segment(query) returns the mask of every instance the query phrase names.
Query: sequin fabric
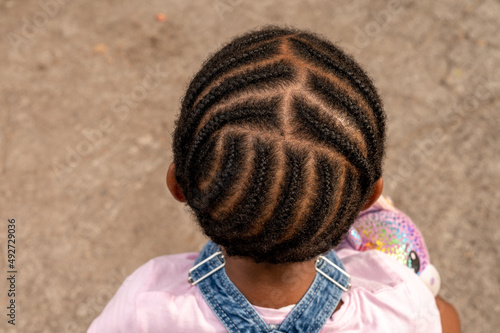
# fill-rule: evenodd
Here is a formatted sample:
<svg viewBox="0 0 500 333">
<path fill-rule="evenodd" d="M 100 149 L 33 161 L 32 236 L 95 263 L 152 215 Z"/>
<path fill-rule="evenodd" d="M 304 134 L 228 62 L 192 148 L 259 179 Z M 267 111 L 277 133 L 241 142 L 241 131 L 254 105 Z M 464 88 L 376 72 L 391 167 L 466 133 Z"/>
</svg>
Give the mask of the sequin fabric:
<svg viewBox="0 0 500 333">
<path fill-rule="evenodd" d="M 381 251 L 393 257 L 401 263 L 413 269 L 419 275 L 431 261 L 421 233 L 411 219 L 403 213 L 395 208 L 389 198 L 383 197 L 381 204 L 376 204 L 369 209 L 361 212 L 349 232 L 346 238 L 352 247 L 359 251 L 363 251 L 374 249 Z"/>
</svg>

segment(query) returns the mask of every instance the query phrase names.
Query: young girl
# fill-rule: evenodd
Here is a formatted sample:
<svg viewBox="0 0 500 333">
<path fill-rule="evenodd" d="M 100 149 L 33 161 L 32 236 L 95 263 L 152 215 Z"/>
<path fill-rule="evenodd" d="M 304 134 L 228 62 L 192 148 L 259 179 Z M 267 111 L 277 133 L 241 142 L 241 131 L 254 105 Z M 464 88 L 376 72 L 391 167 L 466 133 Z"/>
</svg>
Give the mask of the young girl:
<svg viewBox="0 0 500 333">
<path fill-rule="evenodd" d="M 358 251 L 346 245 L 333 250 L 346 236 L 359 213 L 376 202 L 382 191 L 382 166 L 385 138 L 385 115 L 380 98 L 370 79 L 355 61 L 331 43 L 312 33 L 296 29 L 269 26 L 236 38 L 207 60 L 189 85 L 173 137 L 174 161 L 167 172 L 167 185 L 173 196 L 190 207 L 203 231 L 211 239 L 200 252 L 165 256 L 151 260 L 128 277 L 100 316 L 92 324 L 88 332 L 422 332 L 459 331 L 458 317 L 452 306 L 433 295 L 415 273 L 384 252 L 375 250 Z"/>
</svg>

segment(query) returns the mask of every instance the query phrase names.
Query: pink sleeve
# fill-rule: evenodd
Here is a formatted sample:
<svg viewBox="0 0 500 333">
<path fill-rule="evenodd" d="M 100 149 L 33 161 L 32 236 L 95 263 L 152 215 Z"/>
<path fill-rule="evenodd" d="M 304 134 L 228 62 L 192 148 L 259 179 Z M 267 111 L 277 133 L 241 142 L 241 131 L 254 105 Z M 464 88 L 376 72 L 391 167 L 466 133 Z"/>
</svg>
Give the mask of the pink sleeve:
<svg viewBox="0 0 500 333">
<path fill-rule="evenodd" d="M 350 290 L 342 296 L 346 308 L 341 307 L 339 311 L 332 316 L 333 323 L 338 325 L 336 331 L 351 332 L 390 332 L 437 333 L 441 332 L 441 325 L 439 312 L 432 293 L 412 270 L 402 265 L 392 257 L 382 252 L 375 250 L 370 250 L 359 252 L 350 248 L 343 248 L 337 253 L 343 262 L 346 269 L 352 276 L 351 282 L 352 286 Z"/>
<path fill-rule="evenodd" d="M 88 333 L 126 333 L 138 332 L 136 309 L 136 303 L 138 295 L 146 288 L 152 268 L 154 263 L 150 261 L 139 268 L 131 275 L 127 278 L 110 301 L 106 306 L 103 311 L 92 323 L 87 332 Z"/>
<path fill-rule="evenodd" d="M 421 286 L 418 290 L 414 284 L 414 288 L 409 288 L 409 292 L 414 303 L 413 305 L 415 310 L 414 317 L 415 333 L 421 333 L 442 332 L 441 321 L 440 314 L 436 304 L 434 295 L 429 291 L 427 287 Z"/>
</svg>

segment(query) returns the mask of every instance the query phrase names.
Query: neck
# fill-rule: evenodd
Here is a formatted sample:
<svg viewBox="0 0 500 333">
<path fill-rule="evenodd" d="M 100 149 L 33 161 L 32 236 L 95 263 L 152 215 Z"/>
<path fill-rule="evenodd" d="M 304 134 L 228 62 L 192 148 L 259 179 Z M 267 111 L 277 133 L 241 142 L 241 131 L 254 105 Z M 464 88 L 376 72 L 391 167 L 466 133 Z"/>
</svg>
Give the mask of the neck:
<svg viewBox="0 0 500 333">
<path fill-rule="evenodd" d="M 297 304 L 314 280 L 316 274 L 315 265 L 315 259 L 304 262 L 280 264 L 258 263 L 249 258 L 230 256 L 223 250 L 225 261 L 225 269 L 226 273 L 230 279 L 251 304 L 264 307 L 273 308 L 280 308 L 292 304 Z"/>
</svg>

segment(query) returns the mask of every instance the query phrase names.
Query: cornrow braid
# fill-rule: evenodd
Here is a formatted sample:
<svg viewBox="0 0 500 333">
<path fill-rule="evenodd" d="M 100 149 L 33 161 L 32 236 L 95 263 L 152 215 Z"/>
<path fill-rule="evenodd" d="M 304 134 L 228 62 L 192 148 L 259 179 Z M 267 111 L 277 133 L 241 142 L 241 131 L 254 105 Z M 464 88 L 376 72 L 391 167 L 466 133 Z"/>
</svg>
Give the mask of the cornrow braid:
<svg viewBox="0 0 500 333">
<path fill-rule="evenodd" d="M 313 249 L 307 246 L 311 239 L 318 231 L 325 222 L 325 218 L 329 215 L 332 209 L 332 201 L 334 197 L 334 190 L 337 186 L 332 181 L 335 177 L 336 172 L 326 158 L 316 157 L 314 165 L 317 187 L 316 191 L 318 195 L 313 201 L 312 206 L 304 219 L 301 227 L 296 234 L 275 246 L 267 255 L 266 261 L 277 263 L 278 262 L 285 262 L 289 260 L 287 250 L 290 247 L 299 247 L 302 256 L 309 258 L 327 250 L 328 248 L 323 249 L 317 254 L 317 249 Z M 310 251 L 313 253 L 308 253 Z"/>
<path fill-rule="evenodd" d="M 380 100 L 369 78 L 359 66 L 353 67 L 350 60 L 348 60 L 347 65 L 340 63 L 333 58 L 318 50 L 310 46 L 306 43 L 296 38 L 290 38 L 291 44 L 293 49 L 304 57 L 314 62 L 323 68 L 330 71 L 335 75 L 343 78 L 349 81 L 358 90 L 363 94 L 369 98 L 366 99 L 377 118 L 377 123 L 381 125 L 378 129 L 379 135 L 382 136 L 385 130 L 385 119 Z M 342 60 L 349 59 L 346 55 Z M 360 77 L 364 77 L 363 81 Z"/>
<path fill-rule="evenodd" d="M 355 86 L 355 88 L 362 93 L 365 97 L 366 102 L 370 105 L 373 115 L 376 119 L 376 129 L 378 137 L 377 144 L 378 142 L 376 157 L 378 160 L 376 165 L 381 165 L 384 156 L 385 130 L 385 124 L 386 116 L 383 108 L 382 103 L 370 78 L 362 68 L 349 56 L 331 44 L 322 40 L 312 35 L 308 41 L 302 41 L 297 38 L 291 38 L 292 46 L 301 56 L 309 59 L 325 69 L 332 71 L 334 75 L 345 79 Z M 381 174 L 381 167 L 376 169 L 376 179 L 380 178 Z M 339 94 L 339 96 L 347 96 L 344 94 Z M 300 34 L 297 37 L 304 35 Z M 329 86 L 334 88 L 334 85 Z"/>
<path fill-rule="evenodd" d="M 291 32 L 283 29 L 269 29 L 261 32 L 257 31 L 249 36 L 244 36 L 235 39 L 224 47 L 204 63 L 201 69 L 192 80 L 186 95 L 183 100 L 182 105 L 183 109 L 191 107 L 196 97 L 211 79 L 212 81 L 221 70 L 227 71 L 231 66 L 239 64 L 244 64 L 253 59 L 263 58 L 272 55 L 275 51 L 276 46 L 283 41 L 277 41 L 273 43 L 269 43 L 261 48 L 255 46 L 263 43 L 272 41 L 274 39 L 291 34 Z M 248 50 L 240 55 L 237 51 L 239 50 Z"/>
<path fill-rule="evenodd" d="M 283 239 L 290 227 L 290 224 L 297 219 L 298 212 L 294 208 L 304 196 L 306 179 L 307 175 L 306 169 L 306 165 L 309 159 L 308 154 L 302 151 L 297 151 L 289 147 L 284 147 L 284 162 L 289 168 L 285 169 L 285 173 L 279 193 L 278 203 L 275 207 L 271 217 L 263 223 L 262 227 L 256 233 L 242 237 L 241 234 L 238 238 L 241 243 L 239 251 L 255 251 L 255 257 L 259 261 L 272 262 L 286 262 L 277 257 L 274 258 L 269 256 L 272 252 L 276 252 L 281 245 L 276 239 Z M 223 239 L 222 244 L 230 243 L 232 239 Z M 231 245 L 227 248 L 228 254 L 233 254 Z M 261 246 L 257 248 L 254 246 L 257 241 Z"/>
<path fill-rule="evenodd" d="M 385 147 L 385 115 L 381 101 L 370 78 L 354 60 L 333 44 L 313 33 L 288 27 L 266 26 L 235 38 L 208 59 L 190 83 L 181 104 L 181 109 L 173 135 L 175 177 L 203 232 L 216 243 L 222 245 L 229 255 L 250 257 L 257 262 L 280 263 L 305 261 L 327 251 L 338 244 L 367 200 L 375 183 L 382 174 L 382 163 Z"/>
<path fill-rule="evenodd" d="M 249 90 L 256 87 L 264 87 L 271 84 L 276 80 L 286 81 L 291 79 L 293 74 L 293 68 L 287 63 L 280 62 L 259 67 L 249 71 L 244 72 L 228 78 L 212 89 L 194 106 L 191 112 L 182 113 L 177 125 L 176 131 L 174 132 L 175 140 L 180 140 L 180 145 L 174 147 L 174 155 L 180 156 L 179 148 L 190 144 L 192 139 L 192 135 L 207 110 L 216 103 L 228 98 L 234 94 Z M 180 164 L 180 171 L 184 166 L 184 159 L 180 159 Z M 175 176 L 182 177 L 182 172 Z M 183 126 L 178 125 L 183 123 Z"/>
<path fill-rule="evenodd" d="M 351 168 L 346 168 L 344 176 L 344 182 L 345 186 L 342 192 L 338 194 L 339 200 L 340 201 L 334 215 L 329 223 L 325 223 L 321 229 L 310 239 L 310 248 L 321 249 L 327 251 L 338 244 L 339 244 L 343 237 L 348 232 L 350 224 L 345 221 L 353 221 L 359 212 L 358 200 L 355 196 L 357 184 L 354 174 Z"/>
<path fill-rule="evenodd" d="M 263 127 L 267 127 L 271 126 L 277 128 L 279 127 L 279 122 L 274 111 L 277 107 L 280 101 L 279 97 L 274 97 L 273 99 L 253 102 L 247 101 L 226 107 L 215 115 L 197 134 L 187 157 L 186 167 L 190 172 L 188 185 L 197 180 L 196 171 L 199 169 L 192 165 L 193 157 L 198 155 L 202 146 L 209 138 L 212 134 L 224 126 L 230 124 L 241 124 L 245 122 L 259 125 Z"/>
<path fill-rule="evenodd" d="M 226 219 L 222 219 L 227 231 L 223 238 L 237 238 L 249 228 L 253 225 L 261 210 L 264 206 L 268 198 L 269 190 L 272 185 L 270 181 L 273 177 L 273 171 L 276 164 L 276 159 L 273 145 L 270 144 L 257 138 L 254 144 L 255 155 L 252 163 L 255 166 L 246 187 L 245 196 L 241 199 L 241 203 L 237 206 L 237 210 L 228 214 Z"/>
<path fill-rule="evenodd" d="M 365 87 L 371 91 L 370 99 L 371 98 L 375 99 L 380 106 L 381 102 L 379 98 L 375 88 L 370 78 L 367 74 L 356 62 L 351 56 L 343 52 L 338 48 L 329 43 L 322 40 L 312 35 L 307 36 L 307 38 L 303 39 L 303 34 L 297 34 L 297 39 L 306 41 L 308 44 L 317 49 L 320 50 L 339 62 L 343 63 L 345 68 L 346 68 L 350 71 L 351 75 L 356 75 L 357 79 L 367 82 L 371 83 Z"/>
<path fill-rule="evenodd" d="M 209 188 L 202 193 L 198 188 L 193 188 L 192 191 L 185 191 L 188 195 L 186 198 L 196 213 L 203 212 L 212 213 L 214 204 L 224 199 L 225 196 L 229 191 L 231 184 L 237 181 L 238 177 L 242 175 L 237 172 L 241 169 L 243 162 L 243 158 L 246 152 L 244 144 L 245 136 L 243 135 L 229 135 L 225 137 L 224 148 L 223 146 L 224 153 L 221 164 L 221 170 L 214 181 L 210 184 Z"/>
<path fill-rule="evenodd" d="M 309 73 L 309 80 L 308 80 L 312 93 L 327 101 L 332 107 L 341 111 L 348 117 L 354 120 L 354 121 L 361 131 L 361 132 L 369 146 L 368 151 L 369 157 L 371 158 L 375 157 L 381 148 L 377 143 L 377 139 L 372 124 L 357 102 L 344 93 L 342 91 L 326 78 Z M 379 178 L 380 176 L 380 170 L 375 170 Z"/>
<path fill-rule="evenodd" d="M 304 127 L 298 126 L 297 131 L 302 134 L 306 135 L 313 140 L 329 145 L 344 156 L 357 168 L 361 170 L 361 177 L 362 177 L 367 189 L 373 181 L 373 173 L 367 161 L 358 148 L 351 141 L 341 128 L 333 124 L 328 125 L 328 120 L 322 117 L 319 108 L 311 105 L 294 95 L 292 101 L 292 108 L 295 112 L 295 120 Z"/>
<path fill-rule="evenodd" d="M 196 98 L 207 85 L 211 83 L 213 79 L 217 77 L 222 71 L 226 71 L 255 61 L 268 58 L 274 55 L 278 52 L 278 48 L 281 43 L 280 41 L 274 41 L 255 48 L 241 54 L 242 55 L 235 56 L 225 60 L 216 66 L 208 73 L 199 73 L 199 80 L 193 80 L 193 86 L 189 88 L 190 94 L 183 100 L 183 108 L 190 108 L 194 103 Z"/>
</svg>

